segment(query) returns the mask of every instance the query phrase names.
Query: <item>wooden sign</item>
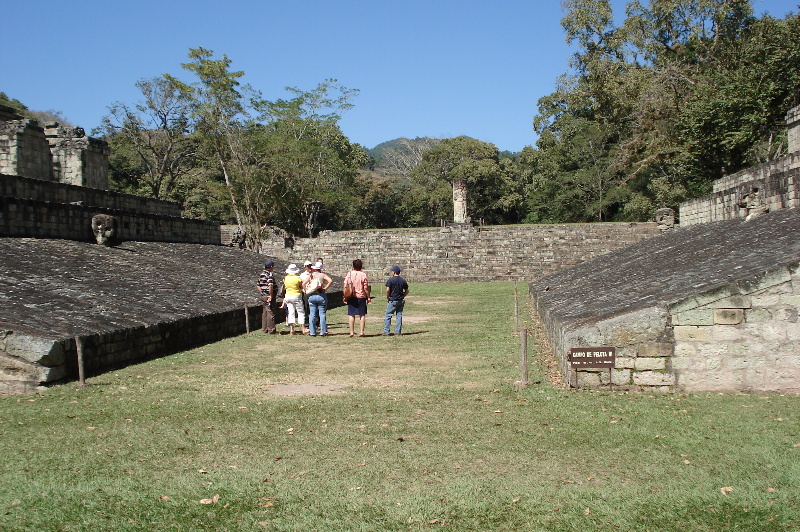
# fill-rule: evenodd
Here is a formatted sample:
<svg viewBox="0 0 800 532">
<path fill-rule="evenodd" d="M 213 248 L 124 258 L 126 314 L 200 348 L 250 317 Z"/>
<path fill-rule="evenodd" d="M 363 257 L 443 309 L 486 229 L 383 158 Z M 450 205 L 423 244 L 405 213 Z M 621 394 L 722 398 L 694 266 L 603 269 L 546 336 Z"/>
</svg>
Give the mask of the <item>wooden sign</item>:
<svg viewBox="0 0 800 532">
<path fill-rule="evenodd" d="M 613 368 L 615 364 L 615 347 L 587 347 L 585 348 L 571 348 L 569 356 L 569 362 L 573 368 Z"/>
</svg>

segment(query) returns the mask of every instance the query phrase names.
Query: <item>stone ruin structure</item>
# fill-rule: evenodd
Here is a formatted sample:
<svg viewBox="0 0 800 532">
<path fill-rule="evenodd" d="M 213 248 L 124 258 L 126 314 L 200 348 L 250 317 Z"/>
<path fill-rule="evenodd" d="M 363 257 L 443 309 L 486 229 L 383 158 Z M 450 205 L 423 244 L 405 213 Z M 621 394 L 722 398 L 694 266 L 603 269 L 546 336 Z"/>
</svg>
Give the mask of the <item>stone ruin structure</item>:
<svg viewBox="0 0 800 532">
<path fill-rule="evenodd" d="M 77 378 L 78 344 L 81 348 L 87 377 L 120 366 L 165 355 L 259 328 L 261 307 L 254 285 L 264 263 L 264 257 L 248 250 L 220 245 L 220 223 L 182 218 L 178 203 L 107 191 L 109 149 L 103 141 L 87 137 L 80 128 L 65 128 L 52 123 L 45 127 L 16 115 L 12 109 L 0 106 L 0 394 L 26 393 L 48 384 Z M 284 271 L 286 264 L 279 262 L 276 271 Z"/>
<path fill-rule="evenodd" d="M 712 194 L 680 205 L 680 227 L 664 234 L 542 278 L 529 284 L 531 299 L 567 382 L 578 387 L 621 387 L 626 389 L 800 393 L 800 187 L 800 106 L 788 112 L 789 155 L 716 181 Z M 617 353 L 612 369 L 573 367 L 568 355 L 573 348 L 614 347 Z"/>
<path fill-rule="evenodd" d="M 82 128 L 61 126 L 56 122 L 51 122 L 42 127 L 37 121 L 24 118 L 17 114 L 13 108 L 0 105 L 0 174 L 12 175 L 43 180 L 102 189 L 108 189 L 108 161 L 110 150 L 106 142 L 102 140 L 88 137 Z"/>
</svg>

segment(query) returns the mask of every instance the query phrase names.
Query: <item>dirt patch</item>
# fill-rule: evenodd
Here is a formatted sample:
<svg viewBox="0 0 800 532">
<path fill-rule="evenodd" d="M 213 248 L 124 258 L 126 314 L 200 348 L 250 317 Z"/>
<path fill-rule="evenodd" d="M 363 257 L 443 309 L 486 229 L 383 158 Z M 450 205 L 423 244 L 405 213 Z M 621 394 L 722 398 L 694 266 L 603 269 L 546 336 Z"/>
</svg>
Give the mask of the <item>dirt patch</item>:
<svg viewBox="0 0 800 532">
<path fill-rule="evenodd" d="M 269 386 L 267 393 L 278 395 L 308 395 L 331 394 L 341 393 L 341 389 L 349 385 L 346 384 L 312 384 L 308 383 L 298 384 L 289 384 L 281 383 Z"/>
<path fill-rule="evenodd" d="M 413 300 L 413 305 L 441 305 L 452 304 L 460 301 L 460 298 L 445 296 L 440 297 L 428 298 L 422 300 Z"/>
</svg>

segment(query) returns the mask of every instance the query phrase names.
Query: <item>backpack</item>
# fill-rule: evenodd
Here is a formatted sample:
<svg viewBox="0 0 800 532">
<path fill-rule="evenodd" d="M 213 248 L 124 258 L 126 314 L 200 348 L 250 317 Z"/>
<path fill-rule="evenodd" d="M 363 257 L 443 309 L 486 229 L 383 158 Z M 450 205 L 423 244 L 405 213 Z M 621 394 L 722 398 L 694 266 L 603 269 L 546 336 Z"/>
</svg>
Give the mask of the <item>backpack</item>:
<svg viewBox="0 0 800 532">
<path fill-rule="evenodd" d="M 322 282 L 320 278 L 312 274 L 312 275 L 305 287 L 304 292 L 306 295 L 310 295 L 314 294 L 321 288 Z"/>
</svg>

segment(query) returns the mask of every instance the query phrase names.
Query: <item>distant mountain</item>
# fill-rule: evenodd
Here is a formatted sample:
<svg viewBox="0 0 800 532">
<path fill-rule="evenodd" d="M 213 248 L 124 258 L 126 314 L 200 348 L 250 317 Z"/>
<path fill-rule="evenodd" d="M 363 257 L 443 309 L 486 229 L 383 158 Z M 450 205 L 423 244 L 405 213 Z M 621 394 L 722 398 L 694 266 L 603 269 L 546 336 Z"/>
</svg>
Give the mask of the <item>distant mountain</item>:
<svg viewBox="0 0 800 532">
<path fill-rule="evenodd" d="M 374 162 L 372 169 L 377 173 L 384 175 L 398 175 L 407 176 L 414 167 L 421 162 L 423 153 L 439 144 L 443 140 L 427 137 L 419 137 L 412 139 L 402 137 L 381 143 L 367 151 Z"/>
</svg>

